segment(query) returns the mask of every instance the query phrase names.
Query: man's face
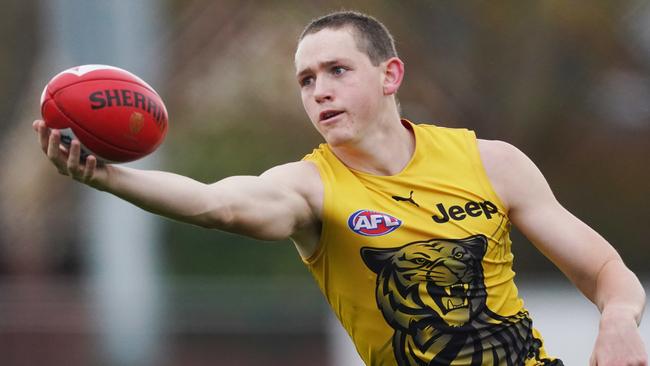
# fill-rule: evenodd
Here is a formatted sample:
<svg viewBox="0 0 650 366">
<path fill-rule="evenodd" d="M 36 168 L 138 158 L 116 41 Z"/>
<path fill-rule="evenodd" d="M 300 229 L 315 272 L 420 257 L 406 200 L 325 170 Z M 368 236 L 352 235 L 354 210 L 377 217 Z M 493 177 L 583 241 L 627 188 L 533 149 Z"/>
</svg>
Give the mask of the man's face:
<svg viewBox="0 0 650 366">
<path fill-rule="evenodd" d="M 335 146 L 358 141 L 379 113 L 379 106 L 385 96 L 382 89 L 383 65 L 373 66 L 367 55 L 358 49 L 350 30 L 344 28 L 340 29 L 325 29 L 307 36 L 299 43 L 295 57 L 298 82 L 300 86 L 302 102 L 306 112 L 316 128 L 330 145 Z"/>
</svg>

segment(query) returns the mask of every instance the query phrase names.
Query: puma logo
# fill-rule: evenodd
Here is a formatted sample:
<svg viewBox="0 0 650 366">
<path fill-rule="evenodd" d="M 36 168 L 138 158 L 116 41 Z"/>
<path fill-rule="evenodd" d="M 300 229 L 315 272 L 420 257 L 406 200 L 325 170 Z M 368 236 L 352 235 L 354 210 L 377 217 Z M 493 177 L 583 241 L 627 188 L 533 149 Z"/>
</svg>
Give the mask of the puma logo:
<svg viewBox="0 0 650 366">
<path fill-rule="evenodd" d="M 414 192 L 410 190 L 410 194 L 408 198 L 402 197 L 395 195 L 392 196 L 392 198 L 396 201 L 403 201 L 408 202 L 416 206 L 416 207 L 420 207 L 413 199 L 412 197 Z"/>
</svg>

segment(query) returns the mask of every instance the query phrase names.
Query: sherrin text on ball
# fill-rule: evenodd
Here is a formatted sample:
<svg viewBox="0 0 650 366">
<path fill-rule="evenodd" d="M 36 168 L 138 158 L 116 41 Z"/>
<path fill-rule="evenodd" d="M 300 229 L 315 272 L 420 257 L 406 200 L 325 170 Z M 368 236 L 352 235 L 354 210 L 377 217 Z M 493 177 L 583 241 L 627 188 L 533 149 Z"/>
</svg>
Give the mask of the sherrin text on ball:
<svg viewBox="0 0 650 366">
<path fill-rule="evenodd" d="M 113 66 L 103 65 L 82 65 L 65 70 L 53 77 L 44 88 L 41 98 L 41 114 L 48 127 L 61 130 L 61 142 L 67 146 L 75 137 L 81 142 L 83 159 L 90 153 L 105 162 L 129 162 L 143 157 L 154 151 L 162 142 L 167 132 L 168 122 L 168 113 L 160 96 L 150 85 L 137 76 L 125 70 Z"/>
</svg>

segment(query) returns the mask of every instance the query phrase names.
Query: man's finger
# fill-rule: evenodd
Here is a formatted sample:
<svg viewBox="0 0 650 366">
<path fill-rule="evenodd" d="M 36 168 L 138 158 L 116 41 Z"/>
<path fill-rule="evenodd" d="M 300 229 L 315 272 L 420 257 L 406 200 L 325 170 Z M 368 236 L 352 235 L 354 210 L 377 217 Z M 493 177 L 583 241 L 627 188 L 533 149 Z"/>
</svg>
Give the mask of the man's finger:
<svg viewBox="0 0 650 366">
<path fill-rule="evenodd" d="M 97 162 L 96 158 L 92 155 L 89 155 L 86 159 L 84 172 L 83 179 L 84 182 L 88 182 L 89 180 L 94 174 Z"/>
<path fill-rule="evenodd" d="M 68 156 L 67 162 L 67 166 L 68 170 L 75 178 L 79 178 L 80 168 L 80 163 L 79 165 L 80 157 L 80 145 L 79 141 L 75 139 L 71 143 Z"/>
<path fill-rule="evenodd" d="M 52 130 L 49 137 L 49 144 L 47 148 L 47 155 L 50 160 L 56 167 L 60 174 L 65 175 L 69 175 L 68 171 L 65 165 L 65 161 L 61 157 L 63 153 L 60 149 L 60 133 L 56 130 Z"/>
<path fill-rule="evenodd" d="M 43 152 L 47 154 L 49 135 L 49 129 L 42 123 L 38 123 L 36 127 L 38 133 L 41 146 Z"/>
<path fill-rule="evenodd" d="M 49 135 L 48 143 L 47 148 L 47 155 L 52 161 L 56 163 L 59 161 L 60 153 L 59 149 L 60 139 L 60 135 L 58 131 L 52 130 Z"/>
</svg>

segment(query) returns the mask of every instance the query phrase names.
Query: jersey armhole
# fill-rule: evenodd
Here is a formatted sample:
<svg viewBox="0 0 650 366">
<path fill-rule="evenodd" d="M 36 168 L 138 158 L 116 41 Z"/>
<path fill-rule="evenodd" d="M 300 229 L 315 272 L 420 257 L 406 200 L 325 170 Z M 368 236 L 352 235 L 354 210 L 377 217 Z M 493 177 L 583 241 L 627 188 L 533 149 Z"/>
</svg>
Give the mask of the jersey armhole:
<svg viewBox="0 0 650 366">
<path fill-rule="evenodd" d="M 307 258 L 301 258 L 304 263 L 309 266 L 313 266 L 316 261 L 321 257 L 325 249 L 329 233 L 329 220 L 331 209 L 332 194 L 331 179 L 327 177 L 327 168 L 322 162 L 315 158 L 307 158 L 303 160 L 311 162 L 317 167 L 323 187 L 323 205 L 321 215 L 321 230 L 316 250 Z"/>
<path fill-rule="evenodd" d="M 505 214 L 508 215 L 508 210 L 503 202 L 496 192 L 488 175 L 482 160 L 478 146 L 478 140 L 474 131 L 470 130 L 466 130 L 468 150 L 472 156 L 472 166 L 473 166 L 478 179 L 484 191 Z"/>
</svg>

